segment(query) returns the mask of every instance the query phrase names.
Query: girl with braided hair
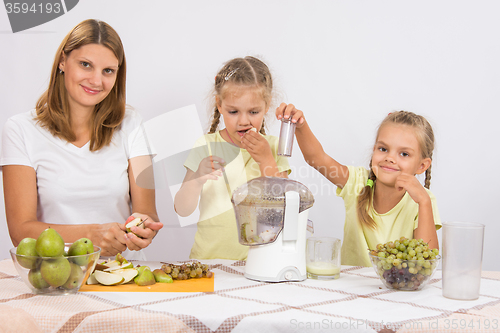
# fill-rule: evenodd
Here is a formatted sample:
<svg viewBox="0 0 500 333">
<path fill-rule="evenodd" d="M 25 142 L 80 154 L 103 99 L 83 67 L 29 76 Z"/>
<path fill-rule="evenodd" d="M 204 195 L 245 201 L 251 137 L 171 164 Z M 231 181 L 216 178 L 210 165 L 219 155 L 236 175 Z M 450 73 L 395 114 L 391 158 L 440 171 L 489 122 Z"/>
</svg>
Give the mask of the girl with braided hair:
<svg viewBox="0 0 500 333">
<path fill-rule="evenodd" d="M 343 265 L 371 266 L 367 249 L 375 249 L 377 244 L 384 243 L 404 237 L 422 239 L 428 243 L 430 248 L 439 248 L 436 231 L 441 225 L 435 197 L 429 190 L 431 175 L 432 154 L 434 147 L 434 134 L 431 126 L 425 118 L 412 112 L 400 111 L 391 113 L 383 120 L 378 129 L 369 170 L 362 167 L 344 166 L 325 153 L 321 145 L 312 132 L 301 111 L 290 105 L 282 104 L 276 111 L 277 118 L 291 118 L 296 124 L 296 138 L 306 162 L 322 174 L 337 187 L 337 195 L 344 199 L 346 214 L 341 255 Z M 415 175 L 425 173 L 425 187 L 421 184 Z"/>
<path fill-rule="evenodd" d="M 221 68 L 215 78 L 212 124 L 208 133 L 197 140 L 185 163 L 186 173 L 183 183 L 174 200 L 175 211 L 181 216 L 190 216 L 199 204 L 200 215 L 194 242 L 189 258 L 204 259 L 228 259 L 239 260 L 247 258 L 248 247 L 239 244 L 234 211 L 231 201 L 231 194 L 234 189 L 254 178 L 264 176 L 287 177 L 291 170 L 286 157 L 277 155 L 278 137 L 266 135 L 264 128 L 264 117 L 268 111 L 273 97 L 273 86 L 271 74 L 267 65 L 257 58 L 248 56 L 244 58 L 236 58 L 229 61 Z M 222 118 L 225 128 L 218 130 Z"/>
</svg>

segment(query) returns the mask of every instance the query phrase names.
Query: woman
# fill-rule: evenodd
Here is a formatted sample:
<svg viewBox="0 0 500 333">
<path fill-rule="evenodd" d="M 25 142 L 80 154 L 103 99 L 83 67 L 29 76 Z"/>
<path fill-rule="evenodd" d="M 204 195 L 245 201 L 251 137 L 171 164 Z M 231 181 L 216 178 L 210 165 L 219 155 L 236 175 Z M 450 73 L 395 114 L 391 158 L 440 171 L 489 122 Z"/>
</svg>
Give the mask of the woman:
<svg viewBox="0 0 500 333">
<path fill-rule="evenodd" d="M 158 220 L 155 204 L 155 192 L 151 187 L 145 188 L 137 184 L 137 179 L 151 178 L 151 153 L 143 134 L 142 119 L 136 111 L 125 105 L 126 64 L 123 46 L 117 32 L 103 21 L 87 20 L 77 25 L 63 40 L 56 54 L 47 91 L 40 97 L 34 110 L 9 118 L 4 127 L 0 162 L 3 172 L 3 181 L 7 220 L 10 236 L 15 247 L 25 237 L 37 238 L 48 226 L 58 231 L 66 242 L 72 242 L 85 236 L 102 248 L 101 256 L 112 256 L 127 250 L 138 251 L 148 246 L 162 225 Z M 145 220 L 145 229 L 132 227 L 132 233 L 126 233 L 125 221 L 131 214 Z M 130 259 L 145 259 L 142 252 L 130 253 L 126 251 L 125 256 Z"/>
</svg>

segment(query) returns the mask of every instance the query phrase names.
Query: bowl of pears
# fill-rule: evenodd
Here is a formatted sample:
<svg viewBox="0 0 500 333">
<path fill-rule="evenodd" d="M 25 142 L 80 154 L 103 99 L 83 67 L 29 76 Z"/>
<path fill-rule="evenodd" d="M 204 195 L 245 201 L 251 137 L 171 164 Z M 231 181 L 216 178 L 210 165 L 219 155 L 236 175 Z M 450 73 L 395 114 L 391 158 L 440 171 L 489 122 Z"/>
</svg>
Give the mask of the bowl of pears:
<svg viewBox="0 0 500 333">
<path fill-rule="evenodd" d="M 62 237 L 53 228 L 48 228 L 41 233 L 37 239 L 31 238 L 24 238 L 17 247 L 10 249 L 10 254 L 20 277 L 31 290 L 34 294 L 55 295 L 67 295 L 77 293 L 81 286 L 84 285 L 90 274 L 94 270 L 101 251 L 100 247 L 93 245 L 90 239 L 86 238 L 81 238 L 72 243 L 65 243 Z"/>
</svg>

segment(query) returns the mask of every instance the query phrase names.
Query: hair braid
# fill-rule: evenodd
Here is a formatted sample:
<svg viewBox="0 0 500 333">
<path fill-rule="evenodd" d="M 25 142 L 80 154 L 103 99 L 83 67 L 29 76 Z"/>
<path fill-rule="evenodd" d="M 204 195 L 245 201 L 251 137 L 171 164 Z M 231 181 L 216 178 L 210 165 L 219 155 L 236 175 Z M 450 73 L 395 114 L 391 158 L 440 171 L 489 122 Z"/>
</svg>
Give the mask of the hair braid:
<svg viewBox="0 0 500 333">
<path fill-rule="evenodd" d="M 261 134 L 266 135 L 265 128 L 264 129 L 265 125 L 265 120 L 263 117 L 262 121 L 262 125 L 260 131 Z"/>
<path fill-rule="evenodd" d="M 425 182 L 424 187 L 428 189 L 430 188 L 431 174 L 431 169 L 432 165 L 431 164 L 425 172 Z"/>
<path fill-rule="evenodd" d="M 217 107 L 215 107 L 213 115 L 213 119 L 209 132 L 209 134 L 215 133 L 215 131 L 216 131 L 220 121 L 220 117 L 221 115 Z"/>
<path fill-rule="evenodd" d="M 366 185 L 360 192 L 358 196 L 357 208 L 358 218 L 361 223 L 366 225 L 374 230 L 376 228 L 376 224 L 374 220 L 369 216 L 368 211 L 372 204 L 372 187 Z M 376 178 L 371 165 L 371 160 L 370 163 L 370 170 L 368 178 L 375 182 Z"/>
</svg>

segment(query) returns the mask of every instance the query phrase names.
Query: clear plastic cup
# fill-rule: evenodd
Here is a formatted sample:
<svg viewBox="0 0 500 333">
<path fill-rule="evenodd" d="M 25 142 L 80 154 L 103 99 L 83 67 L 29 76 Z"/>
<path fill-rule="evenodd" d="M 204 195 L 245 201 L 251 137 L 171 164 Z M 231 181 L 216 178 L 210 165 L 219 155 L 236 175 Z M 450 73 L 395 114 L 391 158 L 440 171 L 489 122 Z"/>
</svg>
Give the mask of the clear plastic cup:
<svg viewBox="0 0 500 333">
<path fill-rule="evenodd" d="M 333 237 L 308 237 L 306 244 L 306 269 L 308 278 L 324 280 L 336 279 L 340 277 L 341 244 L 341 240 Z"/>
<path fill-rule="evenodd" d="M 442 246 L 442 254 L 443 258 L 442 267 L 442 276 L 443 296 L 448 298 L 460 300 L 473 300 L 479 298 L 481 276 L 484 234 L 484 224 L 461 222 L 447 222 L 443 223 Z"/>
<path fill-rule="evenodd" d="M 284 156 L 291 157 L 294 138 L 295 129 L 297 125 L 289 119 L 282 118 L 281 121 L 282 121 L 281 126 L 279 140 L 278 151 L 278 155 Z"/>
</svg>

